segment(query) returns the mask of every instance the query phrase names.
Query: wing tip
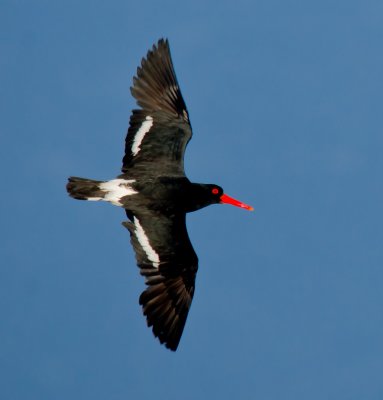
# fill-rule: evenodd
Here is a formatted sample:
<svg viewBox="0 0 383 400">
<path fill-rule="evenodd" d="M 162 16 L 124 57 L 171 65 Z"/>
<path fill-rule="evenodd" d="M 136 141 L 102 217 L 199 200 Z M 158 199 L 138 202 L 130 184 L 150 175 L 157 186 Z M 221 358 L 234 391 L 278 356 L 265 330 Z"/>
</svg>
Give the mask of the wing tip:
<svg viewBox="0 0 383 400">
<path fill-rule="evenodd" d="M 174 305 L 168 307 L 161 304 L 163 300 L 163 293 L 156 291 L 151 293 L 150 288 L 142 292 L 139 298 L 139 303 L 142 307 L 143 314 L 146 318 L 147 326 L 152 328 L 152 333 L 159 341 L 163 345 L 171 351 L 176 351 L 179 345 L 184 329 L 190 305 L 187 308 L 185 315 L 181 316 Z M 167 298 L 167 303 L 170 301 Z"/>
<path fill-rule="evenodd" d="M 189 124 L 189 119 L 186 105 L 183 99 L 176 76 L 172 60 L 168 38 L 160 38 L 150 49 L 145 56 L 141 60 L 140 66 L 138 66 L 136 74 L 133 78 L 133 84 L 130 88 L 130 92 L 136 100 L 138 106 L 148 111 L 163 111 L 169 113 L 174 116 L 180 116 Z"/>
</svg>

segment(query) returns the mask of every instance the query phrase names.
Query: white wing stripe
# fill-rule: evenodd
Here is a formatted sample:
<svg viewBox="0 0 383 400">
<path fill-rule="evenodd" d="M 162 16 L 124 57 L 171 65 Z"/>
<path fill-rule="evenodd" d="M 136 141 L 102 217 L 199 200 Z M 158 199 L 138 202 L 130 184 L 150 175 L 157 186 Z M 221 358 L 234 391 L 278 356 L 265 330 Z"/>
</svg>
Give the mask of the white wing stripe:
<svg viewBox="0 0 383 400">
<path fill-rule="evenodd" d="M 145 120 L 140 127 L 135 135 L 131 150 L 133 155 L 136 156 L 140 150 L 140 146 L 144 138 L 144 137 L 149 131 L 153 124 L 153 119 L 151 116 L 147 116 Z"/>
<path fill-rule="evenodd" d="M 152 263 L 155 268 L 158 268 L 159 266 L 160 261 L 159 256 L 156 252 L 151 246 L 143 228 L 142 227 L 139 221 L 135 216 L 134 218 L 135 232 L 138 241 L 145 253 L 148 259 Z"/>
</svg>

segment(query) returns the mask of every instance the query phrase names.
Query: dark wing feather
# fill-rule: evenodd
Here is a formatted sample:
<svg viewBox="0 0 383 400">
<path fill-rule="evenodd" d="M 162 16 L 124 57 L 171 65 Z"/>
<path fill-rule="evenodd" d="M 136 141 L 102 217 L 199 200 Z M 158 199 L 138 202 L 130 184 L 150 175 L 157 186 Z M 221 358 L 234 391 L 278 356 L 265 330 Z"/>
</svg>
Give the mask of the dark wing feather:
<svg viewBox="0 0 383 400">
<path fill-rule="evenodd" d="M 132 222 L 122 223 L 130 230 L 132 244 L 136 254 L 137 263 L 141 273 L 146 279 L 147 288 L 141 295 L 139 301 L 142 306 L 149 327 L 151 326 L 154 334 L 166 347 L 174 351 L 177 349 L 186 321 L 194 293 L 196 272 L 198 268 L 198 259 L 190 242 L 186 227 L 185 214 L 174 215 L 170 217 L 159 213 L 145 211 L 139 214 L 129 212 L 128 216 Z"/>
<path fill-rule="evenodd" d="M 123 161 L 122 173 L 127 173 L 131 176 L 145 176 L 172 175 L 184 176 L 183 158 L 186 146 L 192 135 L 187 109 L 181 93 L 172 63 L 168 41 L 162 39 L 148 53 L 137 70 L 137 77 L 134 77 L 131 92 L 141 109 L 133 110 L 125 143 L 125 154 Z M 146 124 L 145 133 L 140 141 L 140 129 Z M 136 149 L 139 141 L 139 150 Z"/>
</svg>

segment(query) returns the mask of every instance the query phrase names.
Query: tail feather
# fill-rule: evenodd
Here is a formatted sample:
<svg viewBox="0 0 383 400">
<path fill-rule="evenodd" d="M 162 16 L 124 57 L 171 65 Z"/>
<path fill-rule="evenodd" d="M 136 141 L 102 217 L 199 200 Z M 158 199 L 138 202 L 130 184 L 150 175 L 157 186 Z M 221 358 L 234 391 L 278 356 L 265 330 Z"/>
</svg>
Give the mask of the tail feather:
<svg viewBox="0 0 383 400">
<path fill-rule="evenodd" d="M 100 189 L 100 185 L 104 181 L 99 181 L 88 179 L 76 177 L 69 177 L 68 182 L 66 188 L 69 195 L 74 198 L 80 200 L 102 200 L 105 196 L 106 192 Z"/>
</svg>

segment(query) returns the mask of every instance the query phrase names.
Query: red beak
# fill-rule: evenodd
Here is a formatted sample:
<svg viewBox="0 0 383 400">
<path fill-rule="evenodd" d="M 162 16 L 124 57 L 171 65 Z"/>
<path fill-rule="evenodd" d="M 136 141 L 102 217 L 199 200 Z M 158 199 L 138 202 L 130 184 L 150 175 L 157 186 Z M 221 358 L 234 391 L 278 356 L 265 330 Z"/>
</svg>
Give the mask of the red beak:
<svg viewBox="0 0 383 400">
<path fill-rule="evenodd" d="M 246 209 L 246 210 L 253 211 L 254 209 L 254 208 L 235 199 L 225 194 L 223 194 L 220 198 L 220 202 L 223 203 L 227 204 L 231 204 L 231 205 Z"/>
</svg>

